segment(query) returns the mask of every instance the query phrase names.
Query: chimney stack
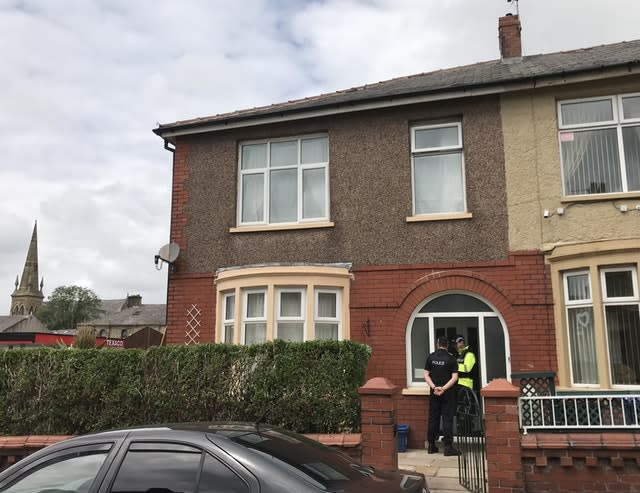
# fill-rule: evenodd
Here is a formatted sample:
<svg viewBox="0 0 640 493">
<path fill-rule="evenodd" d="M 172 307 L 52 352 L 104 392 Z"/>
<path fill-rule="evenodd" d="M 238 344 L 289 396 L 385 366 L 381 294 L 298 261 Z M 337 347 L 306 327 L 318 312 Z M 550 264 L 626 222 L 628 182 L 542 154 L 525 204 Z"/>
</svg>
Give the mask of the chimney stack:
<svg viewBox="0 0 640 493">
<path fill-rule="evenodd" d="M 521 38 L 521 26 L 518 15 L 507 14 L 506 16 L 499 18 L 499 41 L 501 57 L 503 59 L 518 57 L 522 57 Z"/>
</svg>

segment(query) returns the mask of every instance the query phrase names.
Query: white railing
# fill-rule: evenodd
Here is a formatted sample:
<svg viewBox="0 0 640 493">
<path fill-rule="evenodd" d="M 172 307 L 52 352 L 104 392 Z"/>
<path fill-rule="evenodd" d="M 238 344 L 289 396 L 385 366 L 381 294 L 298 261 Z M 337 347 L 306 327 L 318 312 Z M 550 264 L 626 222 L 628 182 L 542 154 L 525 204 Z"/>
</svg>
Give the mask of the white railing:
<svg viewBox="0 0 640 493">
<path fill-rule="evenodd" d="M 519 397 L 519 403 L 520 425 L 526 434 L 527 429 L 585 429 L 640 428 L 640 395 L 618 394 L 606 394 L 608 395 L 558 396 L 535 396 Z"/>
</svg>

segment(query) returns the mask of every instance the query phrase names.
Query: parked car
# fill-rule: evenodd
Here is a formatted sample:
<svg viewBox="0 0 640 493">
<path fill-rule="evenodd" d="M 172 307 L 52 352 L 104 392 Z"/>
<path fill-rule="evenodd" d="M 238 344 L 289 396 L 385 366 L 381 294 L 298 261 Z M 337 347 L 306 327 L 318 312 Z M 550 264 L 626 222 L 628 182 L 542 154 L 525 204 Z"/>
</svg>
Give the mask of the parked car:
<svg viewBox="0 0 640 493">
<path fill-rule="evenodd" d="M 27 457 L 0 474 L 0 492 L 5 493 L 218 493 L 273 493 L 339 492 L 429 493 L 424 475 L 408 471 L 383 472 L 357 462 L 340 452 L 301 435 L 268 425 L 243 423 L 190 423 L 183 424 L 110 431 L 76 437 L 50 446 Z"/>
</svg>

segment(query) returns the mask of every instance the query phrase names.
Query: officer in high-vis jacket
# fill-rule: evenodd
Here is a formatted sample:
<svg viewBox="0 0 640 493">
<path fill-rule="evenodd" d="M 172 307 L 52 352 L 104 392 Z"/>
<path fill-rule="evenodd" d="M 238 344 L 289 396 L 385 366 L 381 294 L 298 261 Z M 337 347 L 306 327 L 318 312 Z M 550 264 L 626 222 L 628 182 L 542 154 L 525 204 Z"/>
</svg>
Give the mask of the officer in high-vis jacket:
<svg viewBox="0 0 640 493">
<path fill-rule="evenodd" d="M 476 358 L 474 354 L 466 343 L 464 336 L 458 334 L 455 339 L 457 353 L 458 371 L 458 384 L 467 387 L 472 390 L 474 389 L 474 377 L 476 374 Z"/>
</svg>

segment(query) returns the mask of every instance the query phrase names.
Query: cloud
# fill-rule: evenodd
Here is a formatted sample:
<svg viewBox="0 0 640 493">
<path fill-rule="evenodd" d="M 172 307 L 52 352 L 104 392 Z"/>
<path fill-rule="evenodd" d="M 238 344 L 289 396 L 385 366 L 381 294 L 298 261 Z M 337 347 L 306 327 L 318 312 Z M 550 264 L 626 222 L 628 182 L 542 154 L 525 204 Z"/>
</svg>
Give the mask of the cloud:
<svg viewBox="0 0 640 493">
<path fill-rule="evenodd" d="M 152 256 L 169 240 L 171 157 L 151 130 L 157 124 L 275 103 L 401 76 L 498 58 L 497 21 L 513 7 L 502 0 L 249 0 L 240 2 L 200 0 L 146 2 L 135 0 L 0 0 L 0 51 L 4 68 L 0 73 L 0 136 L 3 152 L 0 168 L 0 306 L 8 306 L 16 273 L 21 273 L 34 221 L 38 218 L 40 272 L 45 278 L 45 295 L 59 285 L 78 284 L 93 288 L 103 298 L 121 297 L 137 291 L 146 302 L 165 302 L 166 271 L 156 272 Z M 571 49 L 636 38 L 639 4 L 622 0 L 537 0 L 520 2 L 524 49 L 527 54 Z"/>
</svg>

